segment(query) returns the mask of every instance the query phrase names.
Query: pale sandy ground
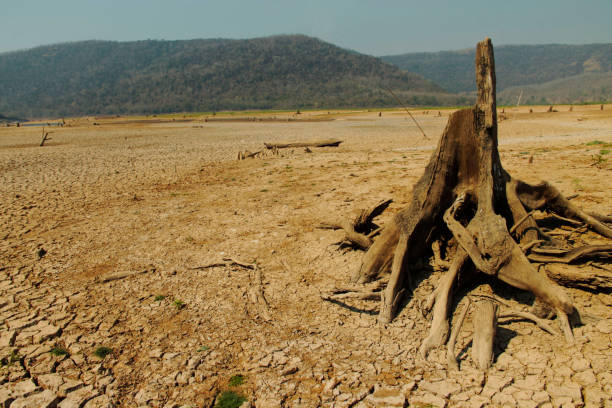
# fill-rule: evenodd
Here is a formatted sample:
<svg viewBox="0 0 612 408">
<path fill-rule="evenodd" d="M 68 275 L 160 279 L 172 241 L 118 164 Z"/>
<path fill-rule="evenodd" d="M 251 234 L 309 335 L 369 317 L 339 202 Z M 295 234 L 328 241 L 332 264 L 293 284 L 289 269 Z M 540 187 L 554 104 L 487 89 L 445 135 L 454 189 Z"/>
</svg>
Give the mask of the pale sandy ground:
<svg viewBox="0 0 612 408">
<path fill-rule="evenodd" d="M 407 203 L 445 125 L 449 110 L 414 113 L 429 138 L 425 139 L 404 112 L 307 113 L 266 115 L 297 120 L 272 122 L 172 122 L 149 124 L 113 124 L 112 120 L 69 121 L 73 127 L 52 128 L 51 141 L 39 148 L 41 128 L 0 128 L 0 355 L 8 364 L 0 369 L 0 406 L 55 406 L 95 407 L 110 406 L 210 406 L 218 393 L 230 389 L 246 396 L 256 407 L 393 406 L 428 404 L 435 406 L 612 406 L 612 294 L 567 289 L 578 306 L 603 320 L 576 328 L 577 344 L 569 345 L 522 320 L 501 325 L 496 342 L 496 362 L 486 374 L 474 370 L 469 354 L 472 322 L 468 319 L 459 339 L 461 372 L 447 371 L 443 349 L 433 351 L 426 362 L 415 355 L 430 323 L 416 307 L 440 276 L 428 273 L 395 321 L 385 327 L 376 322 L 377 303 L 352 301 L 349 308 L 320 300 L 319 292 L 345 283 L 359 265 L 362 252 L 340 252 L 334 244 L 343 234 L 316 228 L 320 221 L 339 219 L 388 197 L 395 201 L 378 221 L 383 223 Z M 593 156 L 610 147 L 585 144 L 595 139 L 612 144 L 612 105 L 600 111 L 598 106 L 558 107 L 559 113 L 543 113 L 545 108 L 506 109 L 507 120 L 500 122 L 499 137 L 502 162 L 510 173 L 529 182 L 549 181 L 587 210 L 608 214 L 612 211 L 612 153 L 596 167 Z M 344 139 L 339 148 L 295 149 L 261 159 L 235 161 L 238 150 L 260 150 L 264 141 L 299 141 L 326 138 Z M 254 272 L 234 266 L 197 269 L 227 257 L 258 264 L 270 310 L 256 304 L 252 292 L 259 280 Z M 527 309 L 533 297 L 502 285 L 497 292 L 518 308 Z M 104 284 L 96 280 L 114 272 L 146 272 Z M 103 361 L 92 354 L 99 345 L 113 349 Z M 575 237 L 576 243 L 604 241 L 591 233 Z M 231 388 L 227 382 L 235 374 L 244 374 L 245 384 Z M 65 348 L 71 356 L 52 356 L 51 347 Z M 173 303 L 176 299 L 185 303 L 180 310 Z"/>
</svg>

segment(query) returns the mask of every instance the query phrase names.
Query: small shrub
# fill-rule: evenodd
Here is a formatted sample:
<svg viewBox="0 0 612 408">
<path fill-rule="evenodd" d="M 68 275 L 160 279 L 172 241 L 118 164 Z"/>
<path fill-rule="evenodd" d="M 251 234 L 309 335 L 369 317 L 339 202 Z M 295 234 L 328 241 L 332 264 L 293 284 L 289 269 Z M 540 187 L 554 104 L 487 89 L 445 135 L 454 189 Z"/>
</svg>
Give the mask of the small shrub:
<svg viewBox="0 0 612 408">
<path fill-rule="evenodd" d="M 245 378 L 242 374 L 239 374 L 232 376 L 229 381 L 229 386 L 233 387 L 238 386 L 243 384 L 245 380 Z"/>
<path fill-rule="evenodd" d="M 161 301 L 165 299 L 165 296 L 163 295 L 156 295 L 154 299 L 154 301 Z"/>
<path fill-rule="evenodd" d="M 108 355 L 113 353 L 113 351 L 111 348 L 103 346 L 100 347 L 99 347 L 94 351 L 94 355 L 97 357 L 101 359 L 103 359 Z"/>
<path fill-rule="evenodd" d="M 65 356 L 69 355 L 68 351 L 66 349 L 59 347 L 55 347 L 50 350 L 50 354 L 51 354 L 54 356 Z"/>
<path fill-rule="evenodd" d="M 173 305 L 179 310 L 183 309 L 186 305 L 185 304 L 182 300 L 178 299 L 177 299 L 173 301 Z"/>
<path fill-rule="evenodd" d="M 215 408 L 237 408 L 241 405 L 246 401 L 245 397 L 232 391 L 225 391 L 218 397 L 216 403 Z"/>
</svg>

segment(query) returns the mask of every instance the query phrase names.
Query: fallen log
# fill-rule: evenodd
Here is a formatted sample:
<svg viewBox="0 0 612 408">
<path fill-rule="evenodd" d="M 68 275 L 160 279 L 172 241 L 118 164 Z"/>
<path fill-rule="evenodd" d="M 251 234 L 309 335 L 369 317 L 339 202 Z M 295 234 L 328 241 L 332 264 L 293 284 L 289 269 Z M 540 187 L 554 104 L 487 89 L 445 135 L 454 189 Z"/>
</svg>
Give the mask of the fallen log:
<svg viewBox="0 0 612 408">
<path fill-rule="evenodd" d="M 322 141 L 303 142 L 283 143 L 264 143 L 265 147 L 268 149 L 297 148 L 306 147 L 336 147 L 344 141 L 338 140 L 324 140 Z"/>
</svg>

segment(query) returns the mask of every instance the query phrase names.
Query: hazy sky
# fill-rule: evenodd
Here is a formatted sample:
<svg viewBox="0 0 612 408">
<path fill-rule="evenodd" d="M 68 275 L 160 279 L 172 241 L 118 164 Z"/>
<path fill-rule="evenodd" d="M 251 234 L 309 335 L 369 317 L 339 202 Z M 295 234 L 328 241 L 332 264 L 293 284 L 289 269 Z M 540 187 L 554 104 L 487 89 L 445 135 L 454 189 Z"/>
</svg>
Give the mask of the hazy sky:
<svg viewBox="0 0 612 408">
<path fill-rule="evenodd" d="M 126 41 L 148 39 L 245 38 L 298 33 L 317 37 L 342 47 L 377 56 L 416 51 L 435 51 L 475 47 L 476 42 L 489 35 L 495 44 L 536 44 L 559 43 L 575 44 L 612 42 L 612 0 L 491 0 L 487 1 L 467 0 L 325 0 L 216 0 L 0 0 L 0 52 L 34 47 L 38 45 L 93 39 Z"/>
</svg>

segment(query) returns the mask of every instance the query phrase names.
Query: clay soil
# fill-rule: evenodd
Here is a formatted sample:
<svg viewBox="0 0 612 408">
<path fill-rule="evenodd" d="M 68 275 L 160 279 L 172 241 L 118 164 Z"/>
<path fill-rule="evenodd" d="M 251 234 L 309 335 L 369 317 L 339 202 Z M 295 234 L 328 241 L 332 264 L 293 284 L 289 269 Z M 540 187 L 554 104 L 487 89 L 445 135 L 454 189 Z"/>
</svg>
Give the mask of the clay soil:
<svg viewBox="0 0 612 408">
<path fill-rule="evenodd" d="M 343 232 L 316 228 L 321 222 L 338 220 L 389 197 L 395 201 L 377 220 L 381 225 L 409 202 L 412 187 L 423 172 L 451 111 L 414 111 L 427 136 L 426 140 L 403 111 L 309 112 L 300 115 L 277 113 L 245 115 L 216 115 L 226 120 L 205 121 L 203 117 L 166 119 L 88 118 L 66 121 L 69 126 L 48 128 L 51 139 L 40 148 L 41 127 L 0 128 L 0 359 L 0 407 L 45 398 L 71 406 L 211 406 L 220 393 L 230 390 L 245 396 L 253 407 L 419 406 L 612 406 L 612 294 L 566 289 L 577 306 L 602 320 L 575 328 L 576 344 L 570 345 L 523 320 L 503 321 L 496 338 L 494 367 L 484 373 L 475 370 L 469 352 L 472 326 L 468 317 L 457 342 L 461 372 L 447 370 L 444 350 L 434 350 L 425 362 L 416 353 L 430 322 L 417 308 L 441 277 L 423 260 L 421 282 L 393 322 L 385 326 L 377 323 L 378 302 L 348 301 L 342 305 L 321 300 L 320 292 L 346 283 L 359 265 L 363 252 L 338 250 Z M 608 215 L 612 210 L 612 137 L 612 106 L 555 107 L 559 112 L 546 113 L 546 107 L 507 109 L 499 127 L 501 161 L 510 174 L 527 182 L 550 181 L 584 209 Z M 278 155 L 236 161 L 238 150 L 260 151 L 264 142 L 306 141 L 321 139 L 343 139 L 339 147 L 281 150 Z M 500 285 L 498 293 L 518 309 L 526 310 L 533 300 L 530 294 Z M 262 282 L 254 271 L 237 265 L 204 267 L 226 258 L 257 264 Z M 606 242 L 595 234 L 572 232 L 575 243 Z M 268 308 L 253 296 L 261 286 Z M 132 271 L 136 274 L 107 282 L 103 279 Z M 112 351 L 102 358 L 94 353 L 101 345 Z M 569 267 L 591 271 L 596 267 L 583 264 Z M 231 383 L 234 375 L 244 375 L 243 384 Z M 49 353 L 54 348 L 68 351 L 66 356 Z"/>
</svg>

